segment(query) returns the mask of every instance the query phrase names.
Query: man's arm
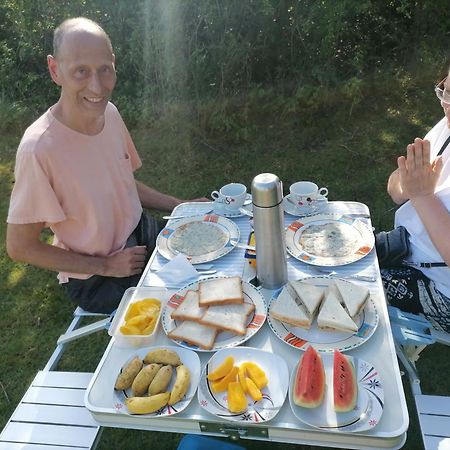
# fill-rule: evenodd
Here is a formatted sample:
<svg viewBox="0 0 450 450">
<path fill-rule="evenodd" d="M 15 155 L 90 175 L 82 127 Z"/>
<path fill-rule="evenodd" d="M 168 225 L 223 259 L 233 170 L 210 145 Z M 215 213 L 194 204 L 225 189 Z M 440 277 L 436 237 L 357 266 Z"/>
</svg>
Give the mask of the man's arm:
<svg viewBox="0 0 450 450">
<path fill-rule="evenodd" d="M 8 254 L 13 260 L 34 265 L 48 270 L 86 274 L 95 274 L 114 277 L 123 277 L 141 273 L 145 264 L 146 248 L 142 246 L 127 248 L 111 256 L 106 257 L 85 255 L 59 248 L 41 241 L 40 234 L 44 227 L 44 223 L 33 223 L 31 224 L 8 224 L 7 229 L 6 245 Z"/>
<path fill-rule="evenodd" d="M 190 200 L 182 200 L 176 197 L 164 194 L 142 183 L 143 182 L 136 181 L 137 190 L 139 198 L 143 207 L 163 211 L 171 211 L 177 206 L 182 203 L 186 201 L 198 202 L 199 201 L 212 201 L 204 197 Z"/>
</svg>

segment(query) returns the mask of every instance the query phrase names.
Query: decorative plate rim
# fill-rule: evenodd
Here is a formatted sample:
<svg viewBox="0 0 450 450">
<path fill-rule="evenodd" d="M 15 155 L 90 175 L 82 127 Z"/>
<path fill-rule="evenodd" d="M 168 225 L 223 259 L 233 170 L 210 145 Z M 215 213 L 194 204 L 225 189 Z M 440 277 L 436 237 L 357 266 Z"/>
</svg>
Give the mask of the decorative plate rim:
<svg viewBox="0 0 450 450">
<path fill-rule="evenodd" d="M 300 218 L 294 221 L 287 227 L 286 234 L 286 247 L 289 254 L 298 260 L 307 264 L 321 266 L 337 266 L 349 264 L 357 261 L 368 255 L 374 246 L 375 240 L 372 230 L 366 223 L 359 219 L 342 213 L 322 213 L 308 217 Z M 352 254 L 339 257 L 328 257 L 312 255 L 300 248 L 297 244 L 298 239 L 297 237 L 299 230 L 306 226 L 312 225 L 316 222 L 338 222 L 343 223 L 352 227 L 357 231 L 363 240 L 360 245 Z"/>
<path fill-rule="evenodd" d="M 284 404 L 289 388 L 289 370 L 285 360 L 279 355 L 274 354 L 265 350 L 248 347 L 234 347 L 220 350 L 209 359 L 202 371 L 197 393 L 198 402 L 203 409 L 219 418 L 234 422 L 255 423 L 259 423 L 268 421 L 274 418 L 281 409 Z M 263 388 L 263 406 L 258 402 L 254 402 L 247 394 L 248 404 L 251 406 L 243 413 L 231 413 L 222 402 L 224 402 L 223 393 L 213 394 L 209 388 L 209 384 L 206 378 L 210 363 L 217 358 L 224 358 L 229 355 L 234 355 L 239 365 L 240 357 L 235 355 L 247 354 L 252 355 L 247 358 L 241 358 L 246 361 L 251 360 L 264 368 L 265 364 L 260 362 L 263 360 L 271 361 L 275 360 L 277 362 L 269 366 L 277 368 L 276 374 L 279 375 L 275 381 L 275 372 L 273 369 L 268 375 L 269 383 L 268 387 Z M 281 385 L 281 391 L 272 392 L 272 390 Z M 265 403 L 271 404 L 271 408 L 264 408 Z M 276 407 L 272 406 L 276 401 Z"/>
<path fill-rule="evenodd" d="M 177 321 L 170 318 L 170 314 L 171 310 L 175 309 L 175 303 L 170 300 L 183 297 L 184 292 L 190 289 L 195 289 L 199 283 L 199 279 L 186 285 L 171 296 L 162 309 L 160 320 L 164 331 L 167 336 L 171 341 L 184 348 L 200 352 L 216 352 L 223 349 L 237 346 L 245 342 L 257 333 L 263 325 L 267 317 L 267 307 L 265 303 L 264 298 L 259 290 L 249 283 L 242 280 L 244 295 L 255 305 L 255 309 L 248 321 L 247 326 L 247 331 L 244 336 L 234 335 L 225 331 L 218 333 L 213 348 L 209 350 L 202 349 L 197 346 L 189 344 L 183 341 L 176 340 L 169 337 L 168 334 L 176 325 Z M 226 276 L 214 276 L 205 278 L 200 281 L 206 281 L 221 278 L 230 278 Z M 222 344 L 218 343 L 220 340 L 220 335 L 231 335 L 224 340 Z"/>
<path fill-rule="evenodd" d="M 154 345 L 133 349 L 130 348 L 130 355 L 122 364 L 114 380 L 115 381 L 117 376 L 125 365 L 135 357 L 139 356 L 142 360 L 148 352 L 154 349 L 168 349 L 173 350 L 178 353 L 182 362 L 189 368 L 191 376 L 190 385 L 184 398 L 173 405 L 167 405 L 154 413 L 146 414 L 133 414 L 128 411 L 125 402 L 125 398 L 132 397 L 131 388 L 126 390 L 116 390 L 112 387 L 113 393 L 113 408 L 116 413 L 123 414 L 134 417 L 151 418 L 172 416 L 184 410 L 190 404 L 196 393 L 200 379 L 202 370 L 199 356 L 193 351 L 185 348 L 181 348 L 171 345 Z M 173 386 L 176 376 L 172 374 L 172 380 L 169 386 Z"/>
<path fill-rule="evenodd" d="M 363 359 L 347 355 L 357 366 L 358 400 L 354 410 L 347 413 L 334 413 L 338 419 L 337 423 L 330 420 L 323 424 L 319 424 L 308 418 L 313 414 L 322 412 L 315 408 L 310 410 L 300 407 L 293 402 L 293 396 L 292 392 L 298 365 L 298 362 L 291 373 L 289 384 L 289 401 L 291 409 L 295 417 L 300 421 L 312 427 L 331 432 L 359 432 L 372 429 L 378 424 L 384 409 L 384 389 L 378 371 L 373 364 L 368 362 Z M 327 381 L 333 378 L 333 354 L 322 354 L 322 359 L 326 375 L 326 390 L 324 402 L 330 402 L 326 405 L 323 404 L 317 408 L 323 409 L 328 408 L 333 409 L 332 402 L 332 380 L 329 384 Z M 359 415 L 355 412 L 359 410 L 361 411 Z"/>
<path fill-rule="evenodd" d="M 319 343 L 306 340 L 311 331 L 300 327 L 295 327 L 281 322 L 271 317 L 271 307 L 281 293 L 281 289 L 273 294 L 269 302 L 267 314 L 267 321 L 274 334 L 282 341 L 289 346 L 305 351 L 308 345 L 312 345 L 318 352 L 327 353 L 337 350 L 345 352 L 360 346 L 369 340 L 375 332 L 379 324 L 379 315 L 375 303 L 371 297 L 369 299 L 363 311 L 364 317 L 356 333 L 350 333 L 327 331 L 321 331 L 332 338 L 338 333 L 340 337 L 336 337 L 336 341 L 328 343 Z M 313 276 L 300 279 L 303 281 L 316 279 L 326 281 L 328 284 L 334 280 L 338 279 L 345 282 L 351 282 L 348 280 L 336 277 L 332 278 L 325 276 Z M 317 329 L 315 322 L 311 325 Z M 334 345 L 340 343 L 339 345 Z"/>
<path fill-rule="evenodd" d="M 169 260 L 173 259 L 178 253 L 174 253 L 169 247 L 168 242 L 172 233 L 181 226 L 189 223 L 201 221 L 217 225 L 226 230 L 227 234 L 227 241 L 224 246 L 216 250 L 200 255 L 190 256 L 186 256 L 189 261 L 193 264 L 197 264 L 212 261 L 221 257 L 227 254 L 235 248 L 232 242 L 238 242 L 240 238 L 240 229 L 234 222 L 223 216 L 210 213 L 212 214 L 202 214 L 191 216 L 173 221 L 169 226 L 167 226 L 158 234 L 156 242 L 156 248 L 163 257 Z"/>
</svg>

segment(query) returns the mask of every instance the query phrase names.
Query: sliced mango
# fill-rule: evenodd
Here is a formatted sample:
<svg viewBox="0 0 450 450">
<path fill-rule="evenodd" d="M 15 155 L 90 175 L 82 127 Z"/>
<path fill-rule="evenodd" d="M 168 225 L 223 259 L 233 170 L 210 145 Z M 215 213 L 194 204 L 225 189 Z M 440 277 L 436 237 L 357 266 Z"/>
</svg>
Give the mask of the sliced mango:
<svg viewBox="0 0 450 450">
<path fill-rule="evenodd" d="M 125 315 L 125 323 L 121 326 L 120 330 L 122 334 L 131 335 L 148 335 L 154 331 L 155 325 L 160 312 L 161 304 L 160 300 L 148 298 L 133 303 L 129 306 Z"/>
<path fill-rule="evenodd" d="M 253 399 L 253 400 L 258 401 L 262 400 L 262 394 L 261 390 L 257 387 L 253 380 L 247 377 L 245 379 L 248 392 Z"/>
<path fill-rule="evenodd" d="M 256 363 L 250 362 L 245 362 L 243 364 L 247 372 L 247 374 L 259 389 L 261 389 L 268 385 L 268 380 L 265 373 Z"/>
<path fill-rule="evenodd" d="M 207 375 L 208 380 L 213 381 L 218 380 L 221 378 L 225 377 L 232 369 L 234 365 L 234 359 L 231 355 L 225 358 L 225 359 L 215 370 Z"/>
<path fill-rule="evenodd" d="M 228 397 L 228 407 L 229 411 L 233 413 L 237 413 L 244 412 L 247 408 L 247 399 L 239 381 L 233 381 L 228 384 L 228 391 L 227 389 Z"/>
<path fill-rule="evenodd" d="M 247 379 L 247 375 L 245 367 L 242 363 L 239 367 L 238 375 L 238 379 L 245 394 L 248 391 L 246 379 Z"/>
<path fill-rule="evenodd" d="M 221 392 L 227 390 L 228 384 L 231 382 L 237 381 L 236 380 L 239 368 L 235 365 L 228 373 L 226 376 L 218 380 L 211 383 L 211 389 L 215 392 Z"/>
</svg>

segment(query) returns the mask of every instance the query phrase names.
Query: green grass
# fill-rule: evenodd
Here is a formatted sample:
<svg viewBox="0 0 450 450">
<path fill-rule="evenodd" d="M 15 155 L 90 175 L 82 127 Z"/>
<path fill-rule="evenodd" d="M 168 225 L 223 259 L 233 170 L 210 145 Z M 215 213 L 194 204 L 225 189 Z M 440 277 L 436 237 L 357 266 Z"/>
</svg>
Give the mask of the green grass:
<svg viewBox="0 0 450 450">
<path fill-rule="evenodd" d="M 365 80 L 360 95 L 351 95 L 342 89 L 331 92 L 322 92 L 315 101 L 305 99 L 299 92 L 284 96 L 281 91 L 260 89 L 239 98 L 206 101 L 199 105 L 194 115 L 190 108 L 167 106 L 163 114 L 142 114 L 146 119 L 133 128 L 132 133 L 144 164 L 137 178 L 163 191 L 185 198 L 204 196 L 229 181 L 243 182 L 249 187 L 253 177 L 260 172 L 273 172 L 282 178 L 286 192 L 292 182 L 302 179 L 314 180 L 319 185 L 328 187 L 330 200 L 357 200 L 370 205 L 376 229 L 387 228 L 392 225 L 392 204 L 385 191 L 387 177 L 395 167 L 395 159 L 416 136 L 422 136 L 443 114 L 432 90 L 433 77 L 425 74 L 412 84 L 409 77 Z M 43 368 L 55 347 L 57 338 L 67 329 L 74 308 L 65 297 L 53 274 L 36 268 L 10 262 L 2 245 L 0 253 L 0 349 L 2 370 L 0 374 L 0 427 L 3 427 L 38 370 Z M 149 448 L 174 449 L 182 435 L 105 428 L 99 450 Z M 448 395 L 450 391 L 449 371 L 450 347 L 435 345 L 425 351 L 418 364 L 424 393 Z M 77 370 L 94 371 L 108 341 L 106 333 L 98 333 L 69 345 L 59 366 L 59 370 Z M 0 137 L 0 211 L 5 220 L 12 186 L 15 150 L 23 132 L 23 127 L 9 124 Z M 406 449 L 419 449 L 420 435 L 415 410 L 406 384 L 411 421 Z M 248 449 L 294 449 L 293 445 L 243 441 Z M 4 243 L 6 228 L 4 219 L 0 227 L 0 238 Z"/>
</svg>

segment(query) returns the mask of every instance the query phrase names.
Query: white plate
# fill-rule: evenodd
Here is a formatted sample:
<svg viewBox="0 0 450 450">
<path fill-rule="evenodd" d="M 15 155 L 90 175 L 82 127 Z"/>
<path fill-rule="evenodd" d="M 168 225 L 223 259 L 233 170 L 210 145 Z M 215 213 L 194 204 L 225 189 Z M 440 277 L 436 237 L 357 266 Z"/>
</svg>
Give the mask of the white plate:
<svg viewBox="0 0 450 450">
<path fill-rule="evenodd" d="M 255 304 L 255 311 L 248 317 L 246 333 L 244 336 L 236 335 L 226 331 L 223 331 L 217 334 L 213 348 L 210 350 L 205 350 L 182 341 L 172 339 L 172 341 L 185 348 L 201 352 L 212 352 L 229 347 L 234 347 L 243 343 L 253 336 L 263 325 L 267 315 L 267 309 L 263 298 L 259 290 L 252 285 L 244 281 L 242 282 L 244 297 L 244 302 Z M 180 322 L 172 319 L 170 316 L 171 312 L 178 306 L 188 290 L 197 290 L 198 286 L 198 280 L 189 284 L 175 293 L 168 301 L 163 309 L 161 319 L 163 328 L 166 334 L 173 330 Z M 216 278 L 224 278 L 222 277 L 210 277 L 202 280 L 203 281 Z"/>
<path fill-rule="evenodd" d="M 278 413 L 284 402 L 287 392 L 289 381 L 289 374 L 287 366 L 283 358 L 272 353 L 248 347 L 238 347 L 219 351 L 208 361 L 201 375 L 198 392 L 198 401 L 202 408 L 221 419 L 237 422 L 252 423 L 261 423 L 272 419 Z M 246 412 L 237 414 L 229 411 L 227 407 L 227 392 L 214 393 L 211 389 L 206 375 L 222 363 L 227 356 L 233 356 L 236 366 L 247 361 L 256 363 L 265 372 L 269 382 L 267 386 L 262 389 L 263 396 L 262 400 L 256 402 L 247 394 L 248 408 Z"/>
<path fill-rule="evenodd" d="M 246 201 L 251 203 L 244 204 L 240 209 L 230 211 L 224 207 L 219 204 L 213 203 L 214 211 L 215 214 L 229 218 L 237 218 L 242 217 L 246 215 L 253 215 L 253 206 L 251 202 L 252 198 L 251 194 L 247 194 Z M 247 213 L 242 212 L 243 209 Z"/>
<path fill-rule="evenodd" d="M 296 220 L 289 225 L 286 232 L 286 242 L 287 250 L 292 256 L 301 261 L 311 265 L 328 266 L 335 266 L 348 264 L 356 261 L 366 256 L 372 249 L 374 245 L 374 235 L 370 227 L 362 221 L 353 217 L 341 214 L 321 214 Z M 346 255 L 340 256 L 323 256 L 307 253 L 300 244 L 300 240 L 303 232 L 313 225 L 325 225 L 327 224 L 335 224 L 342 228 L 355 238 L 355 244 Z"/>
<path fill-rule="evenodd" d="M 151 414 L 133 414 L 129 413 L 125 403 L 126 398 L 132 397 L 131 389 L 118 391 L 113 388 L 113 406 L 116 412 L 131 416 L 148 417 L 158 417 L 171 416 L 184 410 L 189 404 L 194 396 L 197 389 L 200 377 L 201 368 L 199 356 L 194 352 L 186 349 L 173 346 L 156 346 L 139 349 L 133 352 L 131 356 L 122 364 L 120 370 L 116 373 L 118 375 L 124 366 L 135 357 L 139 356 L 142 360 L 148 352 L 155 349 L 169 349 L 175 351 L 179 356 L 183 364 L 189 369 L 191 377 L 190 385 L 183 399 L 177 403 L 171 406 L 167 405 L 161 409 Z M 176 376 L 176 371 L 174 367 L 170 385 L 168 387 L 169 392 L 173 387 Z M 116 380 L 117 376 L 113 379 Z"/>
<path fill-rule="evenodd" d="M 379 322 L 379 316 L 372 298 L 369 299 L 360 315 L 356 318 L 355 322 L 358 327 L 358 331 L 354 333 L 348 332 L 322 330 L 318 328 L 316 320 L 314 320 L 309 330 L 284 323 L 272 317 L 270 312 L 272 306 L 276 301 L 281 291 L 280 289 L 272 296 L 269 306 L 268 321 L 269 325 L 277 337 L 287 344 L 295 348 L 306 350 L 307 346 L 312 345 L 318 352 L 332 352 L 336 349 L 342 352 L 350 350 L 359 346 L 365 342 L 374 334 Z M 317 286 L 327 286 L 335 280 L 329 277 L 311 277 L 301 280 Z M 345 282 L 350 282 L 347 280 L 341 280 Z"/>
<path fill-rule="evenodd" d="M 157 238 L 156 245 L 157 249 L 162 256 L 170 260 L 179 253 L 171 247 L 171 236 L 180 227 L 196 222 L 206 223 L 210 226 L 218 227 L 221 231 L 225 233 L 226 241 L 213 250 L 200 255 L 192 256 L 187 254 L 186 256 L 192 264 L 197 264 L 211 261 L 221 257 L 230 252 L 234 247 L 233 242 L 238 242 L 240 237 L 240 232 L 238 226 L 230 220 L 224 217 L 213 214 L 200 215 L 189 217 L 175 221 L 160 232 Z"/>
<path fill-rule="evenodd" d="M 297 206 L 290 201 L 292 197 L 290 193 L 283 198 L 283 206 L 284 210 L 287 214 L 299 217 L 307 217 L 315 215 L 321 213 L 327 207 L 328 203 L 328 199 L 324 196 L 320 195 L 317 199 L 317 202 L 314 207 L 304 207 L 302 208 Z"/>
<path fill-rule="evenodd" d="M 372 364 L 361 359 L 347 356 L 352 359 L 356 369 L 356 376 L 358 387 L 358 394 L 356 406 L 352 411 L 344 413 L 338 413 L 334 411 L 333 398 L 333 354 L 321 354 L 326 377 L 326 389 L 324 399 L 321 405 L 316 408 L 304 408 L 295 404 L 293 400 L 293 387 L 297 365 L 291 374 L 289 390 L 289 401 L 294 415 L 302 422 L 313 427 L 336 432 L 359 432 L 372 429 L 378 424 L 382 415 L 384 406 L 384 392 L 378 371 Z"/>
</svg>

